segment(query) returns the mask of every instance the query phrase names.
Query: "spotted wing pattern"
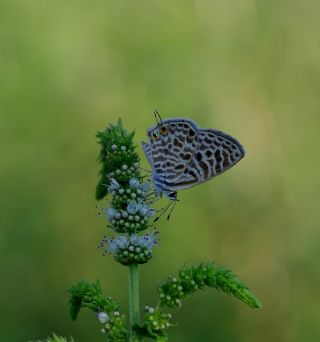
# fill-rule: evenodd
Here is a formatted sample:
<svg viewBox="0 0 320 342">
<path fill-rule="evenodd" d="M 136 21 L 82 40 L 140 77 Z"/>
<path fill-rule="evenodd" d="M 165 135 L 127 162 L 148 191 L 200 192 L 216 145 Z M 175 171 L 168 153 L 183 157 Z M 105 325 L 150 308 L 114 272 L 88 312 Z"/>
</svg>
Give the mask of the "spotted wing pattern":
<svg viewBox="0 0 320 342">
<path fill-rule="evenodd" d="M 150 165 L 153 166 L 154 163 L 153 160 L 152 152 L 151 147 L 150 145 L 144 142 L 142 142 L 142 147 L 147 158 Z"/>
<path fill-rule="evenodd" d="M 198 145 L 195 153 L 194 153 L 190 162 L 187 166 L 183 174 L 180 176 L 172 190 L 179 190 L 186 189 L 208 180 L 224 172 L 233 166 L 244 157 L 245 151 L 239 142 L 234 138 L 220 131 L 212 129 L 198 129 Z"/>
<path fill-rule="evenodd" d="M 190 163 L 198 145 L 198 140 L 197 127 L 193 121 L 185 119 L 177 120 L 169 120 L 171 119 L 162 121 L 162 123 L 168 126 L 168 134 L 160 138 L 159 140 L 151 142 L 150 148 L 152 156 L 152 165 L 154 174 L 154 179 L 160 183 L 164 189 L 170 190 L 171 188 L 184 173 L 188 164 Z"/>
</svg>

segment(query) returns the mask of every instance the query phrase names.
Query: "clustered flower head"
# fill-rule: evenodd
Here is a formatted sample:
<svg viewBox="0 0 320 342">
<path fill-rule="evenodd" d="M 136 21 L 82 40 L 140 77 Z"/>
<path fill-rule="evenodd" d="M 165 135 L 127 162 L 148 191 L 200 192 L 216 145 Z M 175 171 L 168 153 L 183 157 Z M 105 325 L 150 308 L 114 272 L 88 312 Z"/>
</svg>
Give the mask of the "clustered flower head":
<svg viewBox="0 0 320 342">
<path fill-rule="evenodd" d="M 153 247 L 157 244 L 159 240 L 158 235 L 158 231 L 156 230 L 152 233 L 148 233 L 142 236 L 132 235 L 129 237 L 122 236 L 118 236 L 114 238 L 104 238 L 101 243 L 99 247 L 104 247 L 104 253 L 109 253 L 113 255 L 116 261 L 117 261 L 124 265 L 129 265 L 134 263 L 141 264 L 146 263 L 152 256 L 152 251 Z"/>
<path fill-rule="evenodd" d="M 115 260 L 124 265 L 137 264 L 141 264 L 147 262 L 152 256 L 152 249 L 158 241 L 158 234 L 146 234 L 140 237 L 136 234 L 151 227 L 150 219 L 154 214 L 154 210 L 149 206 L 148 196 L 150 189 L 150 181 L 143 181 L 139 168 L 139 157 L 135 151 L 135 147 L 133 143 L 133 133 L 130 134 L 123 129 L 121 122 L 115 126 L 111 125 L 103 132 L 97 134 L 101 147 L 101 151 L 99 159 L 102 165 L 101 178 L 97 188 L 97 198 L 101 198 L 108 194 L 111 195 L 110 205 L 105 210 L 109 224 L 108 227 L 114 232 L 120 234 L 125 234 L 126 236 L 119 235 L 112 238 L 104 238 L 99 246 L 104 248 L 104 254 L 109 253 L 113 255 Z"/>
<path fill-rule="evenodd" d="M 111 229 L 119 233 L 134 233 L 146 229 L 148 226 L 148 220 L 154 213 L 153 209 L 146 203 L 146 198 L 149 187 L 149 182 L 141 183 L 135 178 L 130 179 L 129 187 L 122 187 L 116 180 L 112 178 L 108 190 L 112 195 L 111 207 L 106 210 L 106 212 Z M 140 185 L 136 185 L 137 182 Z"/>
<path fill-rule="evenodd" d="M 98 160 L 100 161 L 101 165 L 100 175 L 101 177 L 96 190 L 96 198 L 101 199 L 105 197 L 107 193 L 111 178 L 116 179 L 121 184 L 127 184 L 131 178 L 140 178 L 139 165 L 139 155 L 134 151 L 135 147 L 133 141 L 134 132 L 129 134 L 123 127 L 120 119 L 117 125 L 111 125 L 103 131 L 97 133 L 97 137 L 101 146 L 100 153 Z"/>
</svg>

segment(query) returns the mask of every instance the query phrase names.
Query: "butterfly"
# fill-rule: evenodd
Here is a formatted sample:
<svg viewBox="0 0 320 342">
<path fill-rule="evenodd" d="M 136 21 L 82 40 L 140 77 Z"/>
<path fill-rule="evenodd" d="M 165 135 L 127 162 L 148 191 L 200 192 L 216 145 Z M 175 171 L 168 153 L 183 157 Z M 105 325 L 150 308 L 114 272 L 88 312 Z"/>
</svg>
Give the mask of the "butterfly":
<svg viewBox="0 0 320 342">
<path fill-rule="evenodd" d="M 152 169 L 152 173 L 154 188 L 156 193 L 163 194 L 172 200 L 177 200 L 177 191 L 187 189 L 207 181 L 221 174 L 229 169 L 242 159 L 245 155 L 245 151 L 241 144 L 233 137 L 221 131 L 214 129 L 202 129 L 191 119 L 178 117 L 162 120 L 158 112 L 154 112 L 155 116 L 157 120 L 157 124 L 148 130 L 149 143 L 142 142 L 143 150 Z"/>
</svg>

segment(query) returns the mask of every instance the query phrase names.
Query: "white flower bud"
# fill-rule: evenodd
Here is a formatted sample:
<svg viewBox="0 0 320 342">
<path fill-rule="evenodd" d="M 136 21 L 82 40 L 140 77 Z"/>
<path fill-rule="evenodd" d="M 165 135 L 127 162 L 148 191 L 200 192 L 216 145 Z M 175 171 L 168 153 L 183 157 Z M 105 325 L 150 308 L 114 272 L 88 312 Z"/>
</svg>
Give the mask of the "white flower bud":
<svg viewBox="0 0 320 342">
<path fill-rule="evenodd" d="M 97 315 L 98 319 L 100 322 L 100 323 L 104 324 L 105 323 L 109 320 L 109 318 L 107 314 L 108 313 L 103 312 L 99 312 Z"/>
</svg>

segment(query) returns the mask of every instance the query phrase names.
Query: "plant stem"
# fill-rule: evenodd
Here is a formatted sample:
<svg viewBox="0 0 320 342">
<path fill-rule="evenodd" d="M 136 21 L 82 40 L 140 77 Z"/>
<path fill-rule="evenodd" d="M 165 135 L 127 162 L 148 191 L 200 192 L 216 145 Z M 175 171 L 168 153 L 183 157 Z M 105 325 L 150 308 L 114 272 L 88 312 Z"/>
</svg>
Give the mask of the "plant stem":
<svg viewBox="0 0 320 342">
<path fill-rule="evenodd" d="M 138 266 L 137 264 L 133 264 L 129 266 L 129 301 L 130 323 L 130 341 L 135 342 L 141 341 L 139 337 L 135 336 L 134 335 L 132 331 L 132 326 L 136 325 L 134 324 L 139 324 L 140 319 L 139 296 L 139 273 Z"/>
</svg>

